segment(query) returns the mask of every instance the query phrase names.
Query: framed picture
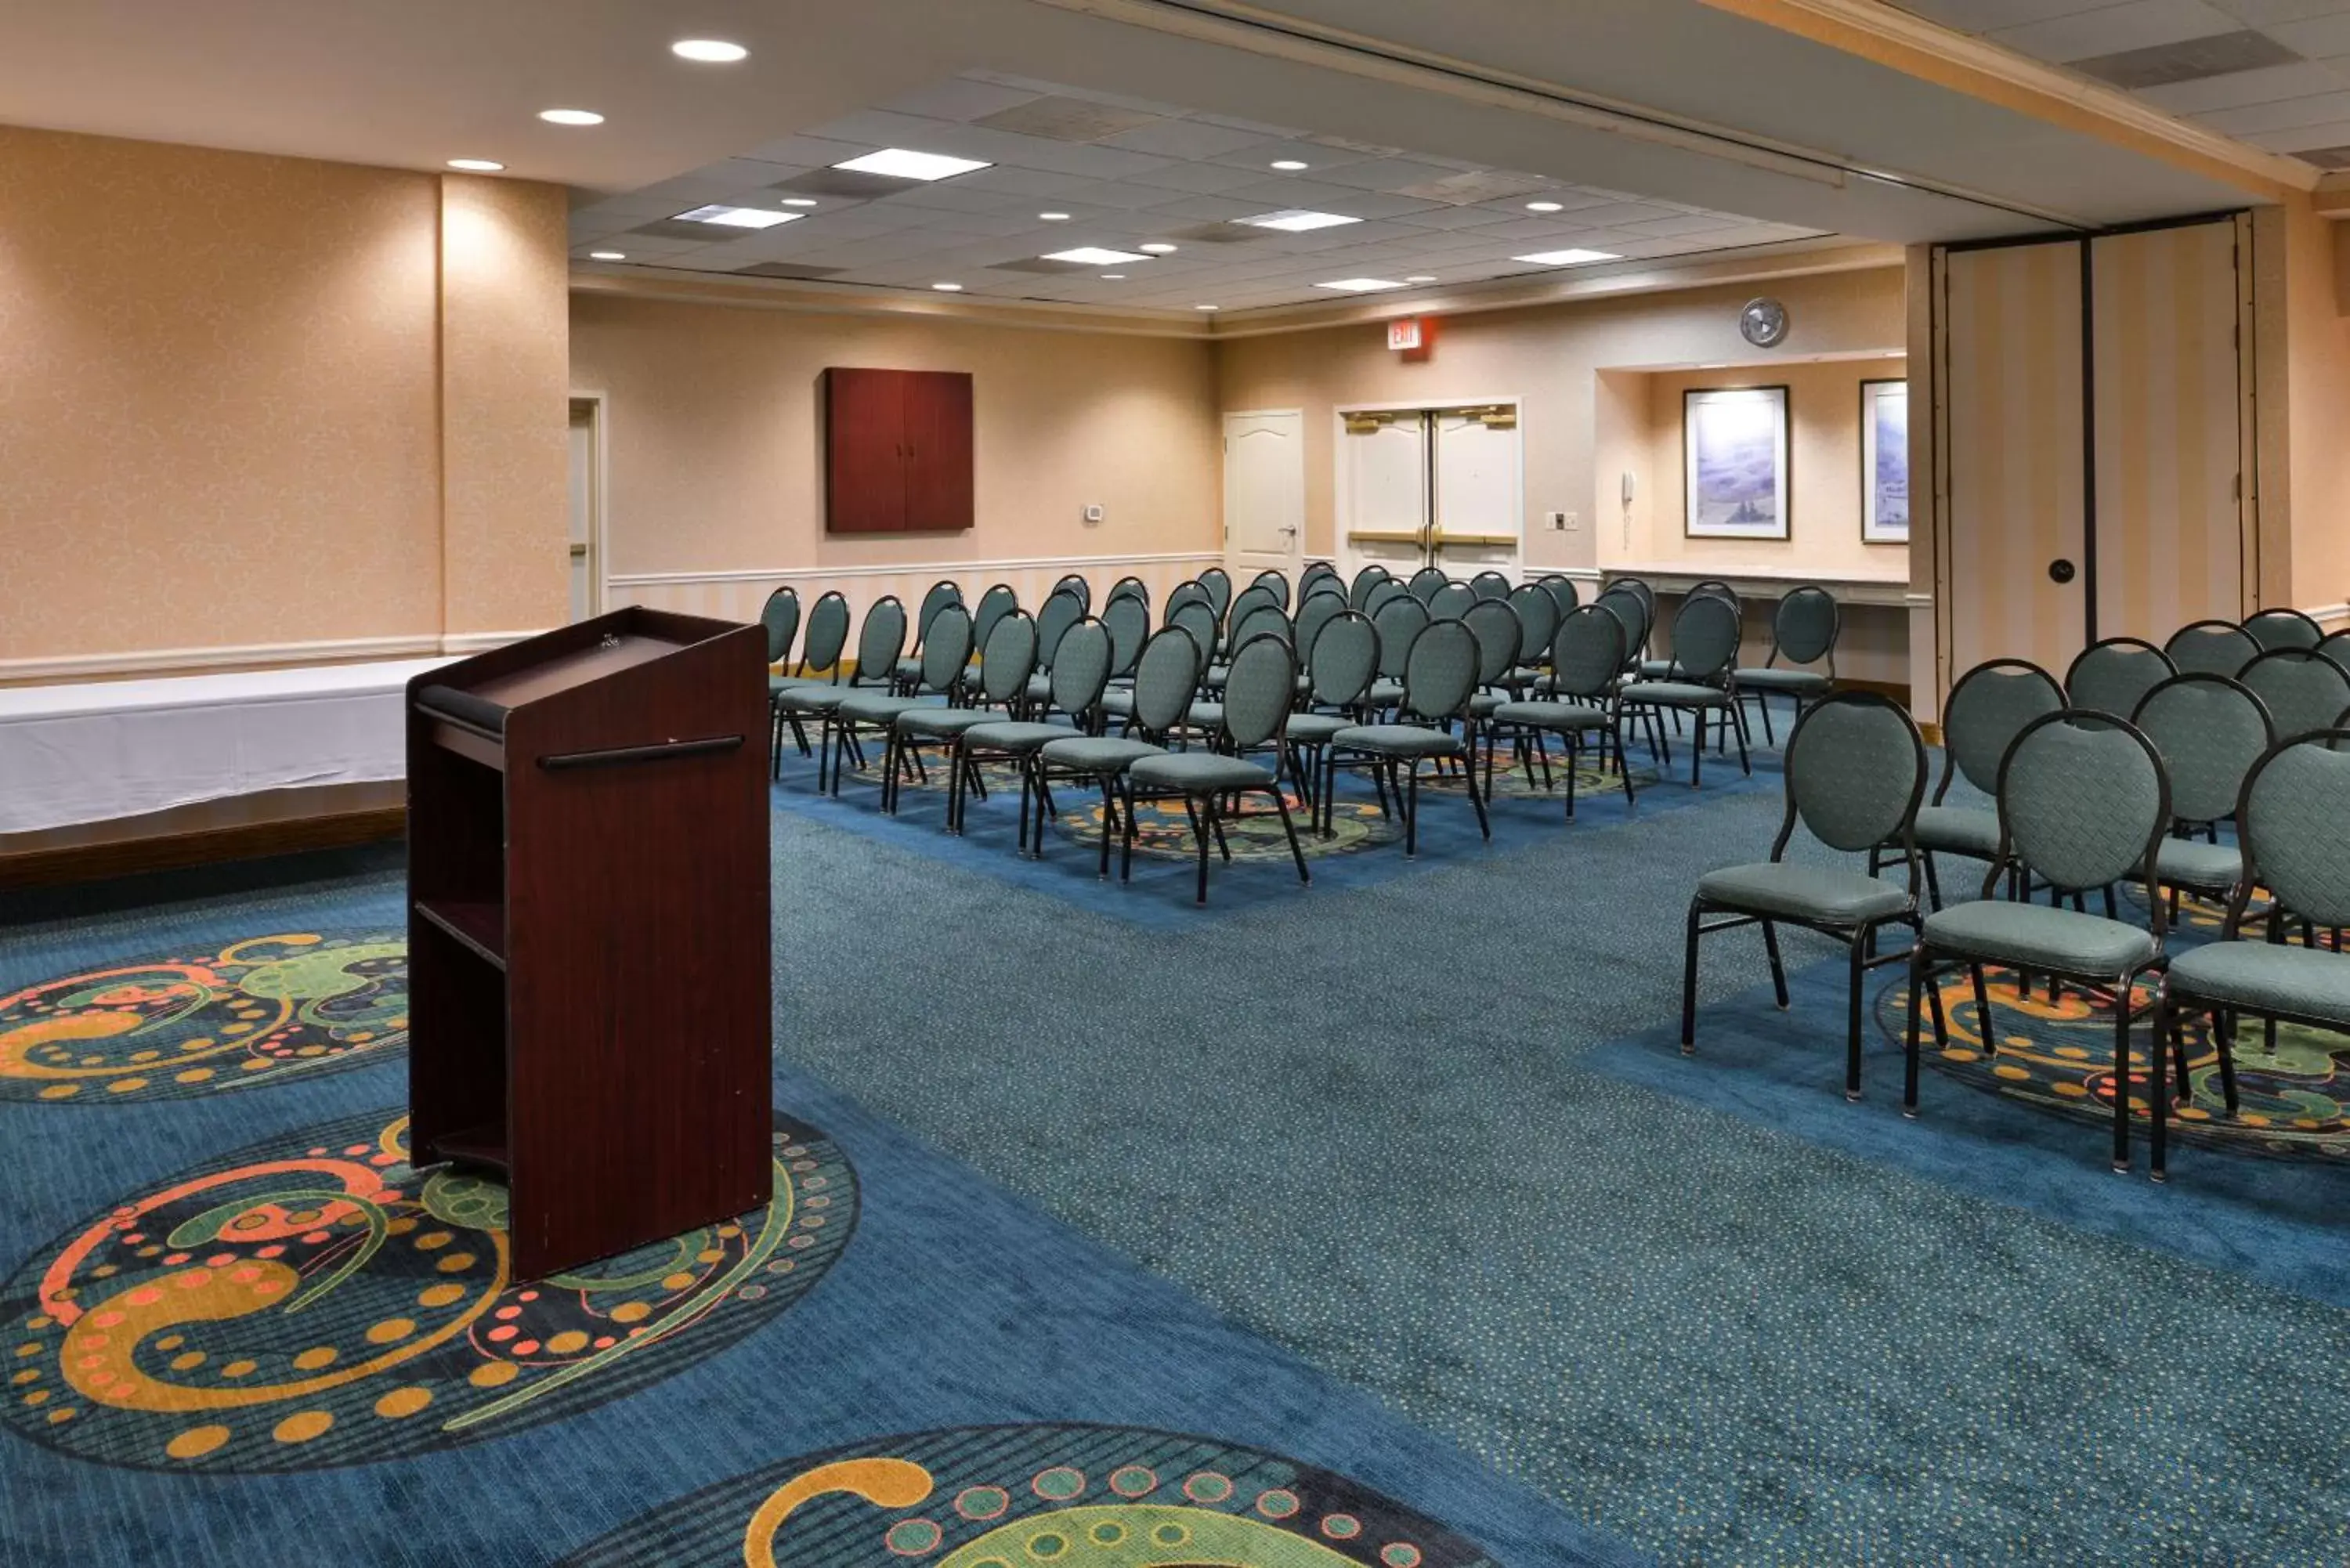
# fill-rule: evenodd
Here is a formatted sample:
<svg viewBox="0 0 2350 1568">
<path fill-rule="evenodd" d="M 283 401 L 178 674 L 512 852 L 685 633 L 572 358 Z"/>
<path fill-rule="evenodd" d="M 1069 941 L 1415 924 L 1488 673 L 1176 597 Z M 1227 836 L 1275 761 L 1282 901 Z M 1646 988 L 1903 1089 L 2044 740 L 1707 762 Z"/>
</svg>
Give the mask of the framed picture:
<svg viewBox="0 0 2350 1568">
<path fill-rule="evenodd" d="M 1782 541 L 1790 537 L 1789 500 L 1788 387 L 1783 385 L 1734 389 L 1690 389 L 1684 393 L 1685 535 Z"/>
<path fill-rule="evenodd" d="M 1909 480 L 1907 382 L 1898 379 L 1861 381 L 1861 457 L 1863 493 L 1862 537 L 1866 544 L 1907 545 L 1910 537 Z"/>
</svg>

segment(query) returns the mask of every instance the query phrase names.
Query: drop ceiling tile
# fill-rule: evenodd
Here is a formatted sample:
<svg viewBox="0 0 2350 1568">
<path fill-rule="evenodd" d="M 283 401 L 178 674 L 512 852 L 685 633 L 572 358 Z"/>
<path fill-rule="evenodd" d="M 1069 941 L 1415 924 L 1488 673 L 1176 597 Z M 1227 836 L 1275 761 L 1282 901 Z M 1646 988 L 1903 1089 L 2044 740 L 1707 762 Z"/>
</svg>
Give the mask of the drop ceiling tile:
<svg viewBox="0 0 2350 1568">
<path fill-rule="evenodd" d="M 2350 4 L 2343 0 L 2213 0 L 2214 4 L 2251 26 L 2266 29 L 2281 23 L 2301 21 L 2350 11 Z"/>
<path fill-rule="evenodd" d="M 2276 25 L 2264 30 L 2290 48 L 2311 58 L 2330 58 L 2350 56 L 2350 10 L 2329 16 Z"/>
<path fill-rule="evenodd" d="M 1148 208 L 1154 209 L 1182 200 L 1180 193 L 1165 188 L 1131 182 L 1093 182 L 1066 194 L 1071 202 L 1099 207 L 1132 211 Z"/>
<path fill-rule="evenodd" d="M 2255 132 L 2279 130 L 2350 119 L 2350 88 L 2333 92 L 2222 110 L 2198 117 L 2199 122 L 2227 134 L 2241 137 Z"/>
<path fill-rule="evenodd" d="M 905 207 L 936 211 L 998 213 L 1026 206 L 1025 202 L 1014 200 L 1005 192 L 965 185 L 959 180 L 949 180 L 906 187 L 888 195 L 875 204 L 889 207 Z"/>
<path fill-rule="evenodd" d="M 1898 0 L 1902 8 L 1962 32 L 1985 33 L 2101 8 L 2115 0 Z"/>
<path fill-rule="evenodd" d="M 1445 230 L 1461 230 L 1482 227 L 1510 220 L 1513 214 L 1509 211 L 1482 207 L 1437 207 L 1397 217 L 1395 222 L 1418 227 Z"/>
<path fill-rule="evenodd" d="M 2175 43 L 2241 30 L 2241 22 L 2200 0 L 2129 0 L 2124 3 L 1991 32 L 1992 41 L 2037 57 L 2061 63 Z"/>
<path fill-rule="evenodd" d="M 2304 150 L 2334 148 L 2350 143 L 2350 121 L 2336 121 L 2273 131 L 2252 133 L 2244 139 L 2273 151 L 2296 152 Z"/>
<path fill-rule="evenodd" d="M 1309 166 L 1305 173 L 1366 161 L 1359 153 L 1307 140 L 1268 140 L 1211 160 L 1220 163 L 1266 168 L 1274 161 L 1303 161 Z"/>
<path fill-rule="evenodd" d="M 1223 192 L 1257 182 L 1262 177 L 1263 171 L 1211 163 L 1176 163 L 1128 177 L 1137 182 L 1180 192 L 1206 194 Z"/>
<path fill-rule="evenodd" d="M 884 144 L 851 142 L 812 134 L 801 134 L 761 145 L 742 156 L 760 161 L 788 164 L 806 168 L 827 168 L 868 154 Z"/>
<path fill-rule="evenodd" d="M 1342 203 L 1365 197 L 1366 192 L 1312 181 L 1302 176 L 1285 177 L 1274 176 L 1220 193 L 1240 201 L 1260 202 L 1266 213 L 1296 209 L 1345 213 Z"/>
<path fill-rule="evenodd" d="M 1330 203 L 1326 210 L 1339 214 L 1367 219 L 1393 219 L 1440 208 L 1440 203 L 1402 196 L 1372 192 L 1357 192 Z"/>
<path fill-rule="evenodd" d="M 1187 223 L 1228 222 L 1262 213 L 1264 210 L 1261 204 L 1214 196 L 1176 196 L 1171 200 L 1151 208 L 1150 212 L 1155 219 L 1180 219 Z"/>
<path fill-rule="evenodd" d="M 826 140 L 929 151 L 942 151 L 932 143 L 938 139 L 964 130 L 962 122 L 868 109 L 846 115 L 812 129 L 809 134 Z"/>
<path fill-rule="evenodd" d="M 1330 183 L 1367 191 L 1395 192 L 1414 184 L 1444 180 L 1464 171 L 1450 165 L 1411 159 L 1388 157 L 1365 160 L 1359 162 L 1340 164 L 1319 174 Z"/>
<path fill-rule="evenodd" d="M 1189 161 L 1203 161 L 1252 147 L 1269 144 L 1258 133 L 1189 119 L 1167 119 L 1103 138 L 1101 145 Z"/>
<path fill-rule="evenodd" d="M 2340 90 L 2350 84 L 2344 76 L 2316 62 L 2303 62 L 2139 89 L 2137 96 L 2169 113 L 2190 116 Z"/>
<path fill-rule="evenodd" d="M 1124 179 L 1168 166 L 1170 160 L 1096 145 L 1062 142 L 959 125 L 951 131 L 935 136 L 920 151 L 935 151 L 1024 168 L 1100 179 Z"/>
<path fill-rule="evenodd" d="M 744 187 L 756 188 L 769 185 L 808 172 L 807 165 L 779 163 L 763 160 L 738 157 L 727 159 L 694 171 L 694 177 Z"/>
<path fill-rule="evenodd" d="M 1708 234 L 1736 226 L 1739 220 L 1717 215 L 1684 214 L 1679 216 L 1638 222 L 1626 226 L 1628 232 L 1654 237 L 1681 237 Z"/>
<path fill-rule="evenodd" d="M 1268 139 L 1302 142 L 1307 134 L 1298 128 L 1280 126 L 1245 119 L 1204 112 L 1195 112 L 1189 117 L 1203 122 L 1252 131 Z"/>
<path fill-rule="evenodd" d="M 1086 176 L 1021 168 L 998 164 L 957 177 L 950 183 L 956 188 L 990 191 L 1024 198 L 1050 198 L 1066 196 L 1068 192 L 1092 182 Z"/>
<path fill-rule="evenodd" d="M 893 99 L 880 107 L 888 112 L 937 120 L 967 121 L 1024 103 L 1042 95 L 1033 90 L 997 84 L 963 75 Z"/>
<path fill-rule="evenodd" d="M 910 257 L 931 253 L 938 248 L 935 236 L 915 232 L 886 234 L 853 240 L 798 253 L 797 259 L 815 265 L 857 269 L 905 260 Z"/>
</svg>

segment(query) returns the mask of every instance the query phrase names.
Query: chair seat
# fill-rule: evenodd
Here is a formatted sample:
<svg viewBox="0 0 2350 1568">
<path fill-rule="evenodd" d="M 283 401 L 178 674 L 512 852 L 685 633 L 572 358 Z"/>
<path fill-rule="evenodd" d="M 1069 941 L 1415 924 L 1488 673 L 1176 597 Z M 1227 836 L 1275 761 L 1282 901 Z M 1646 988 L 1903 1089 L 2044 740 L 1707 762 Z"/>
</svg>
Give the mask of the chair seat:
<svg viewBox="0 0 2350 1568">
<path fill-rule="evenodd" d="M 1998 854 L 2000 833 L 1997 815 L 1992 811 L 1964 807 L 1922 806 L 1917 814 L 1914 835 L 1918 849 L 1966 855 L 1988 860 Z"/>
<path fill-rule="evenodd" d="M 900 732 L 945 737 L 960 735 L 983 724 L 1003 722 L 1003 714 L 993 710 L 918 706 L 902 710 L 894 718 L 895 726 Z"/>
<path fill-rule="evenodd" d="M 1744 688 L 1804 695 L 1826 692 L 1834 683 L 1823 673 L 1795 669 L 1757 667 L 1739 669 L 1736 672 L 1737 684 Z"/>
<path fill-rule="evenodd" d="M 2156 860 L 2158 882 L 2202 892 L 2221 893 L 2231 891 L 2242 876 L 2242 861 L 2240 848 L 2235 846 L 2166 836 L 2158 846 Z"/>
<path fill-rule="evenodd" d="M 1846 870 L 1779 862 L 1734 866 L 1706 873 L 1698 883 L 1698 896 L 1707 903 L 1734 909 L 1811 919 L 1837 926 L 1898 916 L 1913 903 L 1906 888 L 1886 880 Z"/>
<path fill-rule="evenodd" d="M 1165 754 L 1163 749 L 1147 742 L 1114 737 L 1088 736 L 1052 741 L 1044 747 L 1040 755 L 1046 763 L 1080 772 L 1107 774 L 1123 771 L 1131 763 L 1142 758 Z"/>
<path fill-rule="evenodd" d="M 1193 794 L 1211 794 L 1229 789 L 1261 788 L 1274 784 L 1272 771 L 1242 759 L 1202 751 L 1193 751 L 1141 757 L 1128 767 L 1128 776 L 1136 785 Z"/>
<path fill-rule="evenodd" d="M 1200 701 L 1192 703 L 1188 711 L 1188 723 L 1201 730 L 1214 731 L 1222 727 L 1225 707 L 1221 702 Z"/>
<path fill-rule="evenodd" d="M 2036 971 L 2116 979 L 2147 962 L 2158 950 L 2155 939 L 2145 929 L 2116 920 L 2064 909 L 2001 900 L 1977 900 L 1929 914 L 1923 928 L 1928 944 L 1943 952 Z"/>
<path fill-rule="evenodd" d="M 862 691 L 852 693 L 839 703 L 836 711 L 841 720 L 889 727 L 902 713 L 918 706 L 935 705 L 937 699 L 893 696 L 874 691 Z"/>
<path fill-rule="evenodd" d="M 1105 690 L 1100 705 L 1105 713 L 1123 717 L 1131 715 L 1134 711 L 1135 695 L 1132 688 L 1112 688 Z"/>
<path fill-rule="evenodd" d="M 1065 725 L 1022 722 L 995 722 L 972 726 L 962 732 L 968 746 L 1007 753 L 1021 753 L 1037 751 L 1049 742 L 1072 736 L 1076 732 Z"/>
<path fill-rule="evenodd" d="M 923 673 L 923 660 L 919 655 L 900 658 L 895 667 L 896 677 L 901 680 L 918 680 Z"/>
<path fill-rule="evenodd" d="M 1403 696 L 1403 687 L 1399 680 L 1381 679 L 1374 681 L 1366 694 L 1365 701 L 1372 707 L 1390 707 L 1400 701 Z"/>
<path fill-rule="evenodd" d="M 2178 953 L 2173 960 L 2170 973 L 2171 993 L 2263 1012 L 2273 1012 L 2350 1028 L 2350 957 L 2326 950 L 2248 940 L 2230 940 L 2211 943 Z"/>
<path fill-rule="evenodd" d="M 1555 732 L 1565 732 L 1593 729 L 1606 729 L 1611 719 L 1604 709 L 1578 703 L 1549 701 L 1519 701 L 1503 703 L 1492 715 L 1498 723 L 1517 725 Z"/>
<path fill-rule="evenodd" d="M 1638 666 L 1638 673 L 1642 680 L 1664 681 L 1673 673 L 1674 666 L 1670 659 L 1641 659 Z"/>
<path fill-rule="evenodd" d="M 1416 725 L 1385 724 L 1349 727 L 1332 736 L 1332 745 L 1357 751 L 1399 756 L 1429 756 L 1459 754 L 1463 749 L 1460 738 L 1447 732 Z"/>
<path fill-rule="evenodd" d="M 1032 703 L 1049 701 L 1052 694 L 1050 674 L 1038 674 L 1031 677 L 1025 689 L 1025 699 Z"/>
<path fill-rule="evenodd" d="M 775 705 L 788 711 L 824 713 L 835 711 L 854 691 L 850 686 L 827 684 L 820 686 L 802 686 L 788 688 L 773 695 Z"/>
<path fill-rule="evenodd" d="M 803 674 L 783 675 L 771 673 L 767 679 L 771 699 L 786 690 L 803 686 L 829 685 L 833 683 L 828 676 L 814 676 Z"/>
<path fill-rule="evenodd" d="M 1468 711 L 1473 718 L 1484 719 L 1492 717 L 1501 706 L 1510 700 L 1505 694 L 1495 692 L 1481 692 L 1471 695 Z"/>
<path fill-rule="evenodd" d="M 1285 722 L 1284 733 L 1289 740 L 1305 744 L 1325 744 L 1344 730 L 1357 726 L 1357 721 L 1343 715 L 1310 713 L 1292 713 Z"/>
<path fill-rule="evenodd" d="M 1702 684 L 1643 679 L 1625 686 L 1620 694 L 1621 701 L 1687 709 L 1727 707 L 1731 700 L 1725 690 Z"/>
</svg>

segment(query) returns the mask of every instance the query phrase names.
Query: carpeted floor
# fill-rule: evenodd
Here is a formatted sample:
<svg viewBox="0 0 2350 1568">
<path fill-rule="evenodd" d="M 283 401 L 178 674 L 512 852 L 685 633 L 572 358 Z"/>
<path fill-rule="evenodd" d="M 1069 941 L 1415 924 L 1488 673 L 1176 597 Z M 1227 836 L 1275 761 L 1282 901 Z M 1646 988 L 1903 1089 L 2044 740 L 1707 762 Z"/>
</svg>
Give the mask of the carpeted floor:
<svg viewBox="0 0 2350 1568">
<path fill-rule="evenodd" d="M 1630 812 L 1599 794 L 1572 829 L 1549 799 L 1503 798 L 1487 847 L 1458 799 L 1432 800 L 1419 862 L 1388 848 L 1317 858 L 1310 890 L 1278 859 L 1218 865 L 1208 910 L 1190 907 L 1187 866 L 1104 887 L 1073 829 L 1041 867 L 1012 857 L 1009 799 L 989 804 L 959 842 L 920 813 L 884 823 L 865 796 L 819 804 L 789 769 L 775 812 L 778 1108 L 846 1154 L 857 1184 L 856 1239 L 801 1300 L 735 1312 L 740 1334 L 614 1398 L 441 1450 L 296 1477 L 171 1477 L 0 1434 L 0 1561 L 46 1562 L 70 1539 L 91 1558 L 276 1561 L 310 1516 L 380 1516 L 353 1561 L 844 1563 L 919 1559 L 1278 1563 L 1309 1544 L 1403 1568 L 1481 1543 L 1497 1563 L 1607 1559 L 1622 1541 L 1669 1563 L 2324 1563 L 2350 1552 L 2350 1422 L 2334 1394 L 2350 1365 L 2340 1176 L 2326 1161 L 2201 1144 L 2176 1147 L 2168 1189 L 2106 1173 L 2103 1129 L 2054 1104 L 2025 1105 L 1938 1066 L 1919 1124 L 1898 1118 L 1890 1039 L 1872 1039 L 1867 1102 L 1841 1100 L 1841 968 L 1802 940 L 1794 1012 L 1773 1009 L 1756 942 L 1709 942 L 1699 1056 L 1673 1044 L 1681 910 L 1700 870 L 1765 851 L 1781 813 L 1773 760 L 1749 783 L 1713 767 L 1703 793 L 1659 780 Z M 111 1204 L 398 1099 L 399 1073 L 329 1017 L 320 1045 L 234 1092 L 163 1095 L 140 1064 L 105 1064 L 151 1086 L 87 1105 L 0 1096 L 0 1137 L 43 1151 L 24 1211 L 0 1224 L 10 1278 Z M 397 913 L 397 881 L 357 865 L 340 881 L 155 907 L 128 894 L 94 923 L 52 903 L 0 938 L 0 992 L 120 957 L 182 956 L 265 929 L 350 932 Z M 1285 1539 L 1159 1538 L 1161 1503 Z"/>
</svg>

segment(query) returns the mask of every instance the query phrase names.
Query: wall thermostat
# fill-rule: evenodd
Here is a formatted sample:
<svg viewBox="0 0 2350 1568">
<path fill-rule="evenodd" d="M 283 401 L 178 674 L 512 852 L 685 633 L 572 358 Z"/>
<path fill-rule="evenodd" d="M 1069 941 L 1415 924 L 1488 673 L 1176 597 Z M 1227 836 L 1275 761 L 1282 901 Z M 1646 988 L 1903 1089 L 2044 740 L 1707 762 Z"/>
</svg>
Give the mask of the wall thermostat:
<svg viewBox="0 0 2350 1568">
<path fill-rule="evenodd" d="M 1089 524 L 1097 524 L 1102 523 L 1106 516 L 1106 510 L 1101 504 L 1087 504 L 1083 509 L 1083 521 Z"/>
</svg>

